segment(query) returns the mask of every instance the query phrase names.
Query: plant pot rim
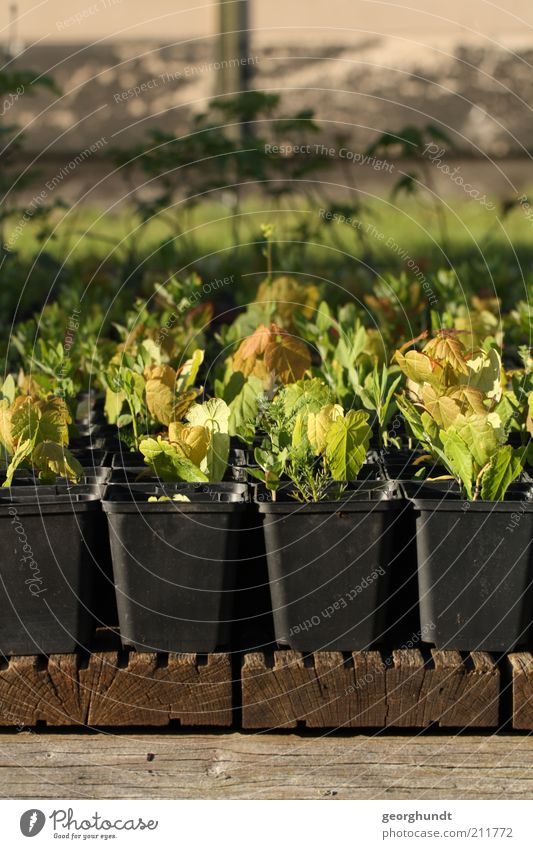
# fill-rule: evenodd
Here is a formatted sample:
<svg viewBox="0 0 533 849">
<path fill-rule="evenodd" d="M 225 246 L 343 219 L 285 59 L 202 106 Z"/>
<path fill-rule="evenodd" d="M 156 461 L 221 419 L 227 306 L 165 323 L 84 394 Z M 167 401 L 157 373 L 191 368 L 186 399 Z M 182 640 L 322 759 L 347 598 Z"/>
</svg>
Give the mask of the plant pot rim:
<svg viewBox="0 0 533 849">
<path fill-rule="evenodd" d="M 234 513 L 241 512 L 247 509 L 249 505 L 244 502 L 218 502 L 214 501 L 204 502 L 179 502 L 173 501 L 161 502 L 135 501 L 102 501 L 102 508 L 108 514 L 125 514 L 171 513 L 178 514 L 185 513 L 189 514 L 196 513 L 208 514 Z"/>
<path fill-rule="evenodd" d="M 492 501 L 471 501 L 457 497 L 446 497 L 444 493 L 442 499 L 420 498 L 412 498 L 408 499 L 413 504 L 416 509 L 427 512 L 484 513 L 490 513 L 494 512 L 503 513 L 509 513 L 516 512 L 518 508 L 521 513 L 533 513 L 533 500 L 524 499 L 520 500 Z"/>
<path fill-rule="evenodd" d="M 382 511 L 393 511 L 406 503 L 397 488 L 391 488 L 390 482 L 364 482 L 359 488 L 347 492 L 347 497 L 337 500 L 327 500 L 311 502 L 300 502 L 294 499 L 287 499 L 279 501 L 261 501 L 256 498 L 254 502 L 259 507 L 259 512 L 264 514 L 275 513 L 281 514 L 318 513 L 329 513 L 334 514 Z"/>
<path fill-rule="evenodd" d="M 146 484 L 111 483 L 106 486 L 102 502 L 102 507 L 106 513 L 210 513 L 235 512 L 249 507 L 248 488 L 246 484 L 223 482 L 207 484 L 192 484 L 184 482 L 171 484 L 153 483 Z M 148 497 L 172 496 L 172 494 L 180 494 L 189 495 L 193 500 L 188 502 L 178 501 L 148 501 Z"/>
<path fill-rule="evenodd" d="M 265 498 L 269 492 L 261 483 L 254 488 L 254 502 L 261 507 L 271 505 L 277 506 L 286 505 L 293 508 L 298 507 L 320 507 L 320 512 L 324 512 L 324 508 L 330 511 L 334 508 L 362 505 L 376 505 L 383 502 L 392 503 L 400 502 L 402 495 L 401 491 L 392 481 L 363 479 L 349 482 L 343 481 L 330 481 L 331 487 L 340 486 L 346 487 L 340 498 L 318 501 L 302 502 L 290 497 L 290 492 L 293 487 L 292 481 L 284 481 L 277 492 L 281 497 L 273 501 L 271 497 Z"/>
<path fill-rule="evenodd" d="M 101 493 L 96 486 L 86 486 L 80 485 L 79 487 L 47 486 L 37 487 L 24 486 L 0 489 L 0 517 L 13 517 L 17 515 L 66 514 L 101 511 Z"/>
<path fill-rule="evenodd" d="M 290 515 L 331 513 L 332 514 L 359 513 L 392 512 L 398 509 L 401 503 L 400 499 L 383 500 L 377 501 L 332 502 L 331 501 L 302 503 L 296 501 L 288 502 L 278 502 L 258 503 L 258 507 L 260 514 L 283 514 Z"/>
</svg>

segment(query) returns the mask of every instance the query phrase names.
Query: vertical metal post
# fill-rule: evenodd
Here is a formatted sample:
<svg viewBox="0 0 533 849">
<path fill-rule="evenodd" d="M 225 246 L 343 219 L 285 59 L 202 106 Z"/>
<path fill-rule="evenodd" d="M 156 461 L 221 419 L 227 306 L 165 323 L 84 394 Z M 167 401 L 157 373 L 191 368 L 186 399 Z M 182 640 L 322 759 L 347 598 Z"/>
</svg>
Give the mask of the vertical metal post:
<svg viewBox="0 0 533 849">
<path fill-rule="evenodd" d="M 249 0 L 220 0 L 219 7 L 219 43 L 218 60 L 222 66 L 217 76 L 217 95 L 232 94 L 246 90 L 250 73 Z"/>
</svg>

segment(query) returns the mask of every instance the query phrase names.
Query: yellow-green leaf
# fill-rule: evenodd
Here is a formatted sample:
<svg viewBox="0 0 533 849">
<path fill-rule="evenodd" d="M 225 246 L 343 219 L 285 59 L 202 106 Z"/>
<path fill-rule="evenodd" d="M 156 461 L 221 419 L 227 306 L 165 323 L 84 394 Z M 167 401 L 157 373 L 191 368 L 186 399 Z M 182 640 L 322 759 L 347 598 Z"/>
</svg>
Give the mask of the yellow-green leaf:
<svg viewBox="0 0 533 849">
<path fill-rule="evenodd" d="M 363 411 L 355 411 L 351 410 L 344 417 L 335 419 L 327 433 L 325 454 L 333 479 L 341 481 L 355 480 L 364 462 L 371 435 L 371 429 L 368 425 L 368 414 Z"/>
<path fill-rule="evenodd" d="M 310 444 L 317 455 L 322 453 L 326 449 L 327 439 L 327 434 L 333 422 L 338 418 L 342 418 L 344 414 L 343 408 L 337 404 L 330 404 L 325 406 L 318 412 L 309 414 L 307 422 L 307 436 Z"/>
</svg>

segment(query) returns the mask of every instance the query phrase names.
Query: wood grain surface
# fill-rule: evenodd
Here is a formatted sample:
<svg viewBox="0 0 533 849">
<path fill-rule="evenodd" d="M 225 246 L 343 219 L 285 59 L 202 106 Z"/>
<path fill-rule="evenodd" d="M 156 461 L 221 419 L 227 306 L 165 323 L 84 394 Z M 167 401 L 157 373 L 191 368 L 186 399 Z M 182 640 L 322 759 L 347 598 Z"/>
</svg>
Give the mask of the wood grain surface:
<svg viewBox="0 0 533 849">
<path fill-rule="evenodd" d="M 32 733 L 0 734 L 0 792 L 3 798 L 255 799 L 531 799 L 533 795 L 533 739 L 523 735 L 455 735 L 451 733 L 400 736 L 387 732 L 375 735 L 301 737 L 290 734 L 247 734 L 221 731 L 211 734 L 160 732 L 140 735 L 121 732 Z"/>
</svg>

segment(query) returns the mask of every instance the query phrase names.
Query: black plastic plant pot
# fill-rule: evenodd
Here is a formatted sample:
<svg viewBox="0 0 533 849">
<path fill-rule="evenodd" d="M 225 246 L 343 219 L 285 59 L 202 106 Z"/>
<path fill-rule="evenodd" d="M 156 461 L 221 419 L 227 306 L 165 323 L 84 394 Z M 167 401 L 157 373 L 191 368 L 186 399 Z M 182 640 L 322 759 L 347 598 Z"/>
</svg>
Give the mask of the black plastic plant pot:
<svg viewBox="0 0 533 849">
<path fill-rule="evenodd" d="M 390 581 L 393 522 L 400 504 L 396 491 L 389 484 L 363 483 L 345 491 L 340 500 L 301 504 L 291 499 L 259 504 L 263 518 L 276 641 L 295 650 L 306 651 L 328 650 L 349 651 L 366 649 L 382 641 L 387 625 L 387 603 Z"/>
<path fill-rule="evenodd" d="M 400 450 L 391 449 L 391 451 L 383 450 L 382 455 L 382 462 L 386 475 L 388 479 L 397 481 L 423 479 L 438 477 L 449 474 L 445 468 L 435 460 L 429 459 L 422 461 L 422 457 L 428 457 L 428 454 L 422 450 L 416 449 L 410 451 L 406 449 Z"/>
<path fill-rule="evenodd" d="M 93 467 L 84 467 L 82 476 L 77 484 L 72 483 L 66 478 L 58 476 L 55 481 L 55 485 L 62 485 L 71 487 L 93 485 L 105 485 L 109 480 L 111 476 L 111 468 L 103 466 L 95 466 Z M 48 484 L 42 482 L 37 475 L 30 469 L 19 469 L 14 472 L 13 481 L 13 486 L 34 486 L 41 487 Z M 0 480 L 5 481 L 5 473 Z"/>
<path fill-rule="evenodd" d="M 102 516 L 99 495 L 89 488 L 76 494 L 68 493 L 60 487 L 15 487 L 0 491 L 0 531 L 3 555 L 0 567 L 0 651 L 4 656 L 69 653 L 80 647 L 89 647 L 93 630 L 93 609 L 95 582 L 95 567 L 92 553 L 98 531 L 98 517 Z"/>
<path fill-rule="evenodd" d="M 143 454 L 139 452 L 128 451 L 124 446 L 124 450 L 116 452 L 113 455 L 111 464 L 113 469 L 124 469 L 144 467 L 147 468 Z"/>
<path fill-rule="evenodd" d="M 101 436 L 85 436 L 79 435 L 69 437 L 69 447 L 71 450 L 82 451 L 107 450 L 106 438 Z"/>
<path fill-rule="evenodd" d="M 533 504 L 530 487 L 517 484 L 510 488 L 507 499 L 502 502 L 463 502 L 456 493 L 441 493 L 421 488 L 418 497 L 413 498 L 416 516 L 419 598 L 422 639 L 443 650 L 508 652 L 529 642 L 533 613 Z"/>
<path fill-rule="evenodd" d="M 228 466 L 226 476 L 228 480 L 233 480 L 237 482 L 245 482 L 253 478 L 247 473 L 250 468 L 259 469 L 255 462 L 254 457 L 253 449 L 245 448 L 232 448 L 229 453 Z"/>
<path fill-rule="evenodd" d="M 149 477 L 138 480 L 125 474 L 121 475 L 124 470 L 114 470 L 107 489 L 106 500 L 127 500 L 132 498 L 141 502 L 152 496 L 156 497 L 165 496 L 172 498 L 174 494 L 182 494 L 192 499 L 217 502 L 224 501 L 241 501 L 245 504 L 249 502 L 249 488 L 247 484 L 230 482 L 186 482 L 166 483 L 155 477 Z"/>
<path fill-rule="evenodd" d="M 146 651 L 207 653 L 229 646 L 237 568 L 236 559 L 242 517 L 247 506 L 242 492 L 231 492 L 220 485 L 210 484 L 211 492 L 198 492 L 193 485 L 167 485 L 163 486 L 109 485 L 103 505 L 108 517 L 120 632 L 123 645 Z M 189 502 L 177 501 L 149 502 L 147 497 L 165 495 L 171 498 L 173 493 L 187 495 Z"/>
<path fill-rule="evenodd" d="M 94 449 L 85 447 L 71 449 L 71 453 L 80 463 L 86 469 L 99 467 L 108 465 L 110 458 L 110 454 L 107 450 L 94 448 Z"/>
</svg>

